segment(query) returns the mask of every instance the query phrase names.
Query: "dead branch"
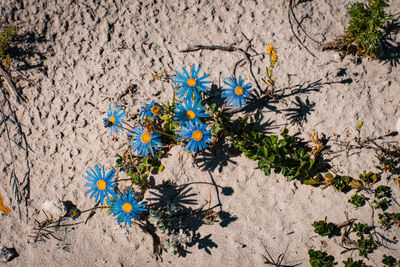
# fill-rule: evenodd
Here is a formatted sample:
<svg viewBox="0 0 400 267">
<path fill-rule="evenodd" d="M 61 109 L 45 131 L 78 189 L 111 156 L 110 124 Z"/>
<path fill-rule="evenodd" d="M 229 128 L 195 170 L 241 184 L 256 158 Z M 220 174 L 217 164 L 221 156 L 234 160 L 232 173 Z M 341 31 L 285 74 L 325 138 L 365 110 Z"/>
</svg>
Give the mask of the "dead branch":
<svg viewBox="0 0 400 267">
<path fill-rule="evenodd" d="M 25 206 L 26 210 L 26 218 L 28 218 L 28 204 L 30 197 L 30 167 L 29 152 L 32 151 L 28 144 L 25 133 L 22 129 L 22 125 L 19 121 L 15 111 L 14 111 L 10 102 L 8 98 L 8 95 L 5 90 L 4 87 L 0 87 L 0 90 L 3 96 L 3 101 L 1 102 L 0 109 L 1 117 L 0 119 L 3 125 L 7 140 L 9 152 L 10 152 L 12 168 L 10 178 L 10 184 L 15 197 L 16 201 L 18 205 L 19 217 L 21 218 L 20 204 L 24 201 Z M 25 151 L 25 155 L 26 171 L 24 176 L 21 180 L 16 174 L 16 167 L 15 160 L 16 158 L 14 152 L 11 142 L 16 143 L 10 136 L 10 128 L 8 122 L 11 122 L 17 129 L 17 133 L 21 139 L 20 143 L 16 145 Z M 6 114 L 5 107 L 7 107 L 7 111 L 8 115 Z"/>
</svg>

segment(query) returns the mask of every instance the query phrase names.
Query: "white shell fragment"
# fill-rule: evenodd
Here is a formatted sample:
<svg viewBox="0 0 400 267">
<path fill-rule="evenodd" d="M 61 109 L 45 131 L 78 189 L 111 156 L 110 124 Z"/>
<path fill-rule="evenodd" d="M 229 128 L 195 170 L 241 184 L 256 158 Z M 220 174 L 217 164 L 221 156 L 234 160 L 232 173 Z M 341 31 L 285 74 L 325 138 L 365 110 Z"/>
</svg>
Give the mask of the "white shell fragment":
<svg viewBox="0 0 400 267">
<path fill-rule="evenodd" d="M 399 118 L 396 125 L 396 129 L 399 134 L 400 134 L 400 118 Z"/>
</svg>

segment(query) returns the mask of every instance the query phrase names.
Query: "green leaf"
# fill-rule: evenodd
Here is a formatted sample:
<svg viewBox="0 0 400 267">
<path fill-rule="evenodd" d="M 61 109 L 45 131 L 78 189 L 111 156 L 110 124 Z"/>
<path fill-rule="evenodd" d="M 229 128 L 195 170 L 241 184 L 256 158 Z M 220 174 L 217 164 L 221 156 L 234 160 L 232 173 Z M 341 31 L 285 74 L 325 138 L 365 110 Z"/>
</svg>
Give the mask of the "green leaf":
<svg viewBox="0 0 400 267">
<path fill-rule="evenodd" d="M 327 173 L 326 175 L 325 173 L 325 177 L 329 179 L 334 179 L 334 177 L 331 173 Z"/>
<path fill-rule="evenodd" d="M 269 165 L 267 165 L 267 167 L 266 165 L 264 169 L 263 169 L 266 176 L 270 176 L 271 172 L 271 169 Z"/>
<path fill-rule="evenodd" d="M 141 164 L 138 166 L 139 170 L 143 172 L 145 168 L 145 165 Z"/>
<path fill-rule="evenodd" d="M 211 113 L 215 113 L 217 105 L 216 103 L 212 103 L 210 107 Z"/>
<path fill-rule="evenodd" d="M 279 137 L 275 135 L 271 135 L 270 137 L 272 145 L 273 144 L 277 144 L 278 138 Z"/>
<path fill-rule="evenodd" d="M 304 182 L 305 185 L 318 185 L 323 184 L 322 176 L 318 175 L 314 177 L 309 179 L 305 179 Z"/>
<path fill-rule="evenodd" d="M 272 143 L 270 137 L 265 137 L 263 140 L 263 144 L 267 146 L 269 149 L 271 147 Z"/>
<path fill-rule="evenodd" d="M 158 167 L 158 173 L 161 173 L 164 169 L 164 165 L 163 164 L 159 164 L 161 165 Z"/>
<path fill-rule="evenodd" d="M 268 151 L 266 147 L 262 146 L 258 148 L 257 155 L 258 156 L 261 158 L 266 158 L 268 155 Z"/>
<path fill-rule="evenodd" d="M 267 158 L 267 162 L 271 163 L 275 162 L 275 160 L 277 156 L 278 155 L 272 155 Z"/>
<path fill-rule="evenodd" d="M 278 148 L 284 147 L 287 143 L 286 142 L 284 139 L 282 139 L 278 141 Z"/>
</svg>

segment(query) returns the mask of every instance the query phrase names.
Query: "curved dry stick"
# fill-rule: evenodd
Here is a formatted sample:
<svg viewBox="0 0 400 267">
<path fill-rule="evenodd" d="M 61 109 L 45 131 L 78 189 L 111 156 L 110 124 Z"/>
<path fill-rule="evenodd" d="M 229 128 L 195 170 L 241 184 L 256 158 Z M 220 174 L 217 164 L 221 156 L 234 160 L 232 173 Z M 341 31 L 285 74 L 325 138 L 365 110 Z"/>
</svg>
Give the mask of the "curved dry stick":
<svg viewBox="0 0 400 267">
<path fill-rule="evenodd" d="M 304 30 L 301 26 L 294 13 L 293 8 L 294 4 L 293 0 L 289 0 L 288 14 L 288 18 L 292 33 L 298 41 L 302 47 L 306 49 L 306 51 L 314 57 L 319 58 L 313 54 L 305 45 L 300 39 L 294 30 L 294 26 L 291 18 L 292 15 L 295 20 L 295 21 L 298 26 L 306 35 L 308 37 L 312 40 L 314 41 Z"/>
<path fill-rule="evenodd" d="M 314 42 L 318 44 L 318 45 L 322 45 L 322 43 L 316 40 L 309 35 L 303 28 L 295 15 L 294 11 L 293 9 L 295 5 L 294 4 L 294 3 L 291 4 L 289 8 L 290 8 L 292 15 L 295 20 L 295 21 L 298 26 L 306 36 Z M 292 0 L 291 0 L 292 2 L 294 1 Z"/>
</svg>

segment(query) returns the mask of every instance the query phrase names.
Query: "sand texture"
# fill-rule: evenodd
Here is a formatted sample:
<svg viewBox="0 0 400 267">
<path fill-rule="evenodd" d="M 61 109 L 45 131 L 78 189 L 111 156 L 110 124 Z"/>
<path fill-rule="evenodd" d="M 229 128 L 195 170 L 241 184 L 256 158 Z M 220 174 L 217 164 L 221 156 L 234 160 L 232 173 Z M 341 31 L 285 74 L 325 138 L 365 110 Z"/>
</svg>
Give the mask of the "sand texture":
<svg viewBox="0 0 400 267">
<path fill-rule="evenodd" d="M 309 267 L 307 250 L 311 248 L 322 250 L 334 256 L 339 266 L 352 253 L 340 254 L 343 249 L 336 243 L 340 238 L 323 238 L 314 233 L 311 224 L 326 217 L 329 222 L 340 223 L 346 221 L 345 213 L 363 223 L 371 223 L 371 210 L 367 205 L 356 210 L 347 201 L 352 193 L 345 195 L 330 188 L 324 189 L 303 185 L 298 181 L 287 182 L 282 175 L 267 176 L 257 168 L 257 162 L 231 153 L 226 147 L 202 163 L 204 179 L 211 183 L 211 177 L 219 187 L 219 196 L 213 186 L 194 182 L 203 182 L 202 175 L 181 146 L 174 147 L 163 161 L 165 171 L 153 177 L 156 185 L 168 180 L 187 185 L 183 196 L 194 209 L 207 203 L 210 189 L 213 204 L 222 203 L 222 217 L 210 226 L 195 220 L 190 227 L 194 239 L 185 256 L 162 254 L 162 260 L 153 255 L 153 239 L 137 227 L 121 227 L 114 218 L 99 210 L 89 221 L 56 233 L 57 238 L 35 243 L 31 235 L 36 220 L 45 219 L 44 211 L 57 217 L 63 215 L 62 201 L 71 201 L 83 210 L 93 206 L 94 201 L 85 194 L 85 171 L 97 164 L 104 165 L 110 170 L 115 164 L 115 154 L 123 152 L 128 140 L 125 134 L 111 136 L 102 121 L 110 104 L 122 105 L 133 125 L 141 106 L 154 100 L 161 102 L 172 99 L 172 83 L 153 79 L 151 74 L 165 71 L 172 75 L 183 67 L 190 68 L 192 64 L 202 65 L 201 75 L 209 73 L 214 89 L 224 88 L 223 79 L 233 75 L 237 62 L 236 74 L 255 85 L 255 81 L 249 70 L 249 65 L 243 53 L 205 50 L 187 53 L 179 52 L 193 45 L 216 45 L 246 48 L 251 40 L 252 70 L 261 87 L 265 67 L 268 62 L 265 47 L 272 44 L 277 48 L 279 59 L 275 69 L 279 101 L 268 101 L 250 114 L 264 132 L 279 134 L 285 126 L 306 140 L 313 129 L 333 140 L 334 133 L 344 138 L 347 131 L 355 135 L 357 121 L 363 120 L 362 136 L 376 137 L 395 131 L 400 112 L 400 71 L 398 58 L 382 60 L 356 60 L 349 55 L 343 59 L 335 52 L 322 51 L 320 45 L 300 33 L 301 39 L 315 56 L 310 55 L 294 37 L 288 19 L 288 1 L 279 0 L 195 1 L 175 1 L 95 0 L 86 1 L 0 0 L 0 25 L 13 22 L 19 33 L 15 44 L 21 56 L 11 61 L 10 75 L 28 101 L 19 103 L 11 93 L 11 104 L 21 122 L 30 147 L 30 199 L 28 205 L 21 204 L 21 220 L 9 181 L 12 167 L 7 139 L 4 132 L 0 139 L 0 192 L 13 212 L 0 216 L 0 245 L 15 247 L 19 255 L 5 266 L 264 266 L 265 246 L 275 259 L 286 250 L 283 263 Z M 348 21 L 345 8 L 354 0 L 326 0 L 301 2 L 294 10 L 304 29 L 312 38 L 321 43 L 333 40 L 343 33 Z M 357 153 L 328 153 L 324 156 L 339 173 L 356 177 L 364 170 L 376 171 L 377 160 L 373 151 L 365 149 Z M 381 247 L 364 262 L 380 267 L 383 253 L 400 258 L 399 244 L 389 244 L 387 248 Z M 23 150 L 16 148 L 16 170 L 21 180 L 27 169 Z M 400 200 L 400 191 L 392 179 L 387 183 L 385 175 L 380 183 L 392 186 L 394 199 Z M 400 14 L 400 1 L 392 0 L 388 13 Z M 400 228 L 395 227 L 385 232 L 389 238 L 400 237 Z M 392 33 L 394 49 L 399 49 L 400 33 Z M 293 119 L 293 110 L 305 107 L 297 119 Z M 330 151 L 340 151 L 339 147 L 330 142 Z M 400 207 L 394 203 L 390 210 L 399 212 Z M 12 136 L 18 136 L 16 127 L 10 129 Z M 387 139 L 398 142 L 399 135 Z M 355 251 L 352 258 L 361 259 Z M 155 197 L 147 191 L 146 198 Z"/>
</svg>

